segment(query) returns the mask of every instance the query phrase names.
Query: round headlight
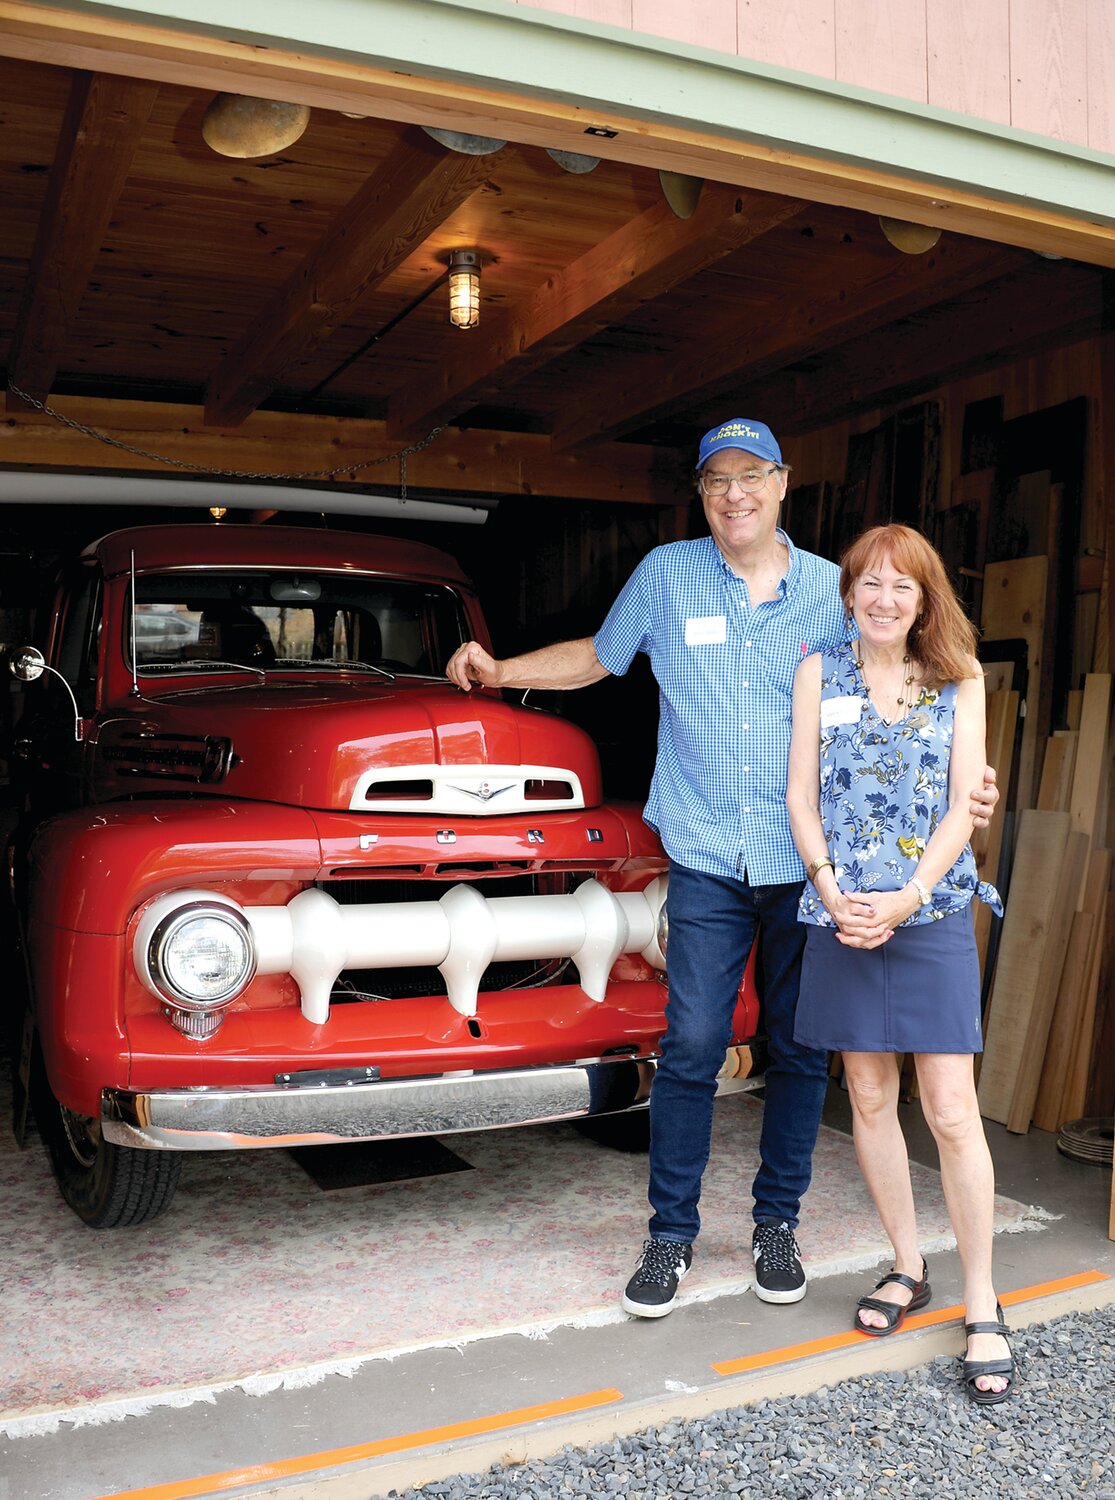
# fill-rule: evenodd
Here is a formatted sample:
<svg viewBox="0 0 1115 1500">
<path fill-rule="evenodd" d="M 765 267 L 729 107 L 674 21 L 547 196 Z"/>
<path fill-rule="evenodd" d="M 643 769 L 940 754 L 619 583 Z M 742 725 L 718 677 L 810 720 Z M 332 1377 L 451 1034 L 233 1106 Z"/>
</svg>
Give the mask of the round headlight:
<svg viewBox="0 0 1115 1500">
<path fill-rule="evenodd" d="M 237 911 L 223 906 L 198 904 L 179 908 L 159 922 L 152 934 L 147 953 L 149 973 L 162 992 L 177 1005 L 187 1009 L 207 1009 L 225 1004 L 249 984 L 255 969 L 255 954 L 250 927 Z"/>
</svg>

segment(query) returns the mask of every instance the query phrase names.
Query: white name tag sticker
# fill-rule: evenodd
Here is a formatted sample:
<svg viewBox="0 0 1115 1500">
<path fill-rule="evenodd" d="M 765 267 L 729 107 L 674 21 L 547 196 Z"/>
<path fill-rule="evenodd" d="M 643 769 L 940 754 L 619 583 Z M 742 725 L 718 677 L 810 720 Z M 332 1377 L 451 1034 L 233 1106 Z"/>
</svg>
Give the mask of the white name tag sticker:
<svg viewBox="0 0 1115 1500">
<path fill-rule="evenodd" d="M 843 696 L 821 700 L 820 721 L 822 729 L 858 723 L 861 715 L 864 699 L 854 696 Z"/>
<path fill-rule="evenodd" d="M 685 645 L 720 644 L 726 642 L 726 615 L 688 618 L 685 623 Z"/>
</svg>

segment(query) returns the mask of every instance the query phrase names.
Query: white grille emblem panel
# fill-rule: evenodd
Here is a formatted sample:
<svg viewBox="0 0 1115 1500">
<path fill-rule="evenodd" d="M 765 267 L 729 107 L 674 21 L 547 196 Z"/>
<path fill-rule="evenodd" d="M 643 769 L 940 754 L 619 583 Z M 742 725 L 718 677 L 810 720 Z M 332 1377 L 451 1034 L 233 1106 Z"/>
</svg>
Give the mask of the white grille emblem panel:
<svg viewBox="0 0 1115 1500">
<path fill-rule="evenodd" d="M 565 768 L 529 765 L 416 765 L 376 767 L 361 774 L 348 807 L 353 811 L 396 812 L 460 816 L 581 810 L 586 806 L 580 777 Z"/>
</svg>

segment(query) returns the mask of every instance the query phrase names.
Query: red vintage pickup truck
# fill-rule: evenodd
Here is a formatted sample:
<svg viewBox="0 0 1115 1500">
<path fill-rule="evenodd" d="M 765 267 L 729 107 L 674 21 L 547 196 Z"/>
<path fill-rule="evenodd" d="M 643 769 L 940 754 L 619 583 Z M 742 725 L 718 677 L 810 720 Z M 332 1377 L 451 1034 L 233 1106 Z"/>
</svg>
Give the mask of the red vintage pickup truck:
<svg viewBox="0 0 1115 1500">
<path fill-rule="evenodd" d="M 169 525 L 117 531 L 89 547 L 60 582 L 43 645 L 9 648 L 10 671 L 26 685 L 14 752 L 24 817 L 11 846 L 10 875 L 29 978 L 21 1079 L 66 1202 L 94 1228 L 140 1223 L 168 1206 L 184 1151 L 286 1146 L 444 1133 L 621 1112 L 645 1106 L 663 1028 L 666 858 L 635 806 L 604 801 L 596 748 L 575 725 L 483 690 L 464 696 L 445 681 L 443 666 L 462 639 L 487 639 L 475 594 L 451 557 L 421 544 L 294 527 Z M 758 1012 L 749 972 L 741 986 L 733 1041 L 752 1037 Z M 744 1086 L 740 1053 L 731 1050 L 721 1082 L 725 1092 Z"/>
</svg>

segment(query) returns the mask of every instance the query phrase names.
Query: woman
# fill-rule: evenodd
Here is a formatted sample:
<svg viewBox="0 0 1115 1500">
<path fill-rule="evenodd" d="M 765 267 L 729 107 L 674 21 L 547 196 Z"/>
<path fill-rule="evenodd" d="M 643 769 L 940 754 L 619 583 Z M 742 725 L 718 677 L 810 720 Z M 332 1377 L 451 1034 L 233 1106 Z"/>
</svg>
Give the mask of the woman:
<svg viewBox="0 0 1115 1500">
<path fill-rule="evenodd" d="M 982 1405 L 1006 1400 L 1013 1384 L 1013 1359 L 992 1281 L 993 1169 L 976 1101 L 973 1056 L 982 1049 L 979 970 L 969 904 L 977 894 L 1002 914 L 997 892 L 978 881 L 969 841 L 973 825 L 966 789 L 979 783 L 986 757 L 983 673 L 974 655 L 975 633 L 956 598 L 939 556 L 922 536 L 903 525 L 870 529 L 842 558 L 840 588 L 859 639 L 835 651 L 804 658 L 795 679 L 788 801 L 793 833 L 808 876 L 798 916 L 808 927 L 795 1032 L 797 1043 L 841 1051 L 851 1101 L 856 1154 L 894 1251 L 894 1270 L 858 1303 L 854 1327 L 872 1337 L 889 1335 L 932 1296 L 918 1240 L 907 1150 L 898 1117 L 898 1053 L 914 1053 L 923 1109 L 939 1150 L 943 1188 L 963 1267 L 967 1346 L 963 1372 L 969 1398 Z"/>
</svg>

